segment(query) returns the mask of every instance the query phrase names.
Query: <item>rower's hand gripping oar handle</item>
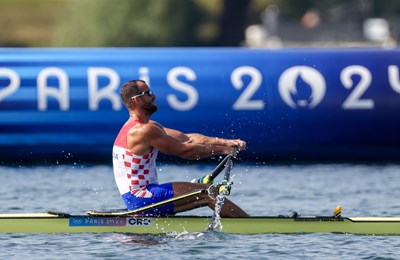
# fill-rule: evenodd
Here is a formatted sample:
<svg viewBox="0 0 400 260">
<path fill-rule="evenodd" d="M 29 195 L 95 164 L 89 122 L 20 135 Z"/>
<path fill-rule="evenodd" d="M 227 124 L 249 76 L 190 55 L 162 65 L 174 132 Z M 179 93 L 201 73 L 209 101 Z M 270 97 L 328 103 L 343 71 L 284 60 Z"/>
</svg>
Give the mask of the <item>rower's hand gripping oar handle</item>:
<svg viewBox="0 0 400 260">
<path fill-rule="evenodd" d="M 214 179 L 220 174 L 225 167 L 228 160 L 230 160 L 233 156 L 232 154 L 228 154 L 217 166 L 211 173 L 200 178 L 197 178 L 191 181 L 193 183 L 212 184 Z"/>
</svg>

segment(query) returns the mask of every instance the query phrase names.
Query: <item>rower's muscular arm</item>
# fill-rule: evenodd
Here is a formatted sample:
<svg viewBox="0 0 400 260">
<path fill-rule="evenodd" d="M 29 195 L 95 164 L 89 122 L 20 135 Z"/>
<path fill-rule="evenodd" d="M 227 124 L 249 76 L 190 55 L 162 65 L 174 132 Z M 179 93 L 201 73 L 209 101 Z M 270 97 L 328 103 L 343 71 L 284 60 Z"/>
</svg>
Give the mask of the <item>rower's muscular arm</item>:
<svg viewBox="0 0 400 260">
<path fill-rule="evenodd" d="M 178 139 L 182 142 L 201 144 L 218 145 L 234 147 L 239 151 L 245 150 L 246 148 L 246 142 L 243 141 L 239 139 L 227 139 L 215 137 L 209 137 L 201 134 L 195 133 L 185 134 L 177 130 L 166 128 L 164 128 L 164 130 L 167 134 L 172 136 Z"/>
<path fill-rule="evenodd" d="M 154 147 L 164 153 L 178 156 L 187 159 L 199 159 L 206 158 L 217 155 L 235 154 L 235 148 L 227 145 L 215 144 L 204 144 L 189 142 L 189 137 L 186 135 L 178 131 L 169 129 L 165 130 L 160 124 L 153 122 L 148 122 L 150 123 L 140 125 L 131 130 L 128 135 L 128 146 L 131 150 L 133 152 L 140 155 L 150 151 L 151 147 Z"/>
<path fill-rule="evenodd" d="M 201 134 L 195 133 L 191 133 L 193 134 L 187 134 L 189 141 L 190 142 L 202 144 L 209 144 L 222 145 L 226 146 L 235 147 L 240 151 L 245 149 L 246 147 L 246 142 L 243 141 L 239 139 L 227 139 L 215 137 L 209 137 Z"/>
</svg>

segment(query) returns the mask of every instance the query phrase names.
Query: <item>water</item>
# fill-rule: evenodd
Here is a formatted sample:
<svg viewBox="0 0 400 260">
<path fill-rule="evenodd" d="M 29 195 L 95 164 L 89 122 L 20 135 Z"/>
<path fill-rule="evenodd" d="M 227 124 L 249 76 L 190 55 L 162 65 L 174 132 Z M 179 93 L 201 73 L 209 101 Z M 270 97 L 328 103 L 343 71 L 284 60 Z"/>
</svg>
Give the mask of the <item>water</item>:
<svg viewBox="0 0 400 260">
<path fill-rule="evenodd" d="M 67 259 L 73 257 L 77 259 L 123 259 L 144 257 L 148 259 L 156 258 L 169 259 L 298 259 L 336 259 L 340 257 L 344 259 L 398 259 L 400 255 L 400 236 L 365 236 L 346 234 L 295 234 L 235 235 L 216 232 L 160 235 L 100 234 L 0 234 L 0 259 Z M 246 165 L 242 163 L 237 164 L 232 171 L 234 184 L 229 198 L 238 204 L 251 215 L 271 215 L 288 214 L 293 210 L 305 215 L 328 215 L 338 205 L 342 205 L 344 216 L 400 216 L 400 164 L 378 164 L 374 165 L 354 164 L 270 165 L 265 165 L 251 162 Z M 124 206 L 116 188 L 110 166 L 71 165 L 48 165 L 46 166 L 0 167 L 0 212 L 14 213 L 21 212 L 41 212 L 49 210 L 64 211 L 70 213 L 82 213 L 89 209 L 101 209 L 120 208 Z M 215 165 L 177 165 L 161 163 L 159 170 L 159 177 L 162 182 L 177 180 L 191 180 L 211 171 Z M 188 214 L 211 215 L 210 209 L 198 209 Z"/>
<path fill-rule="evenodd" d="M 215 200 L 215 207 L 210 223 L 209 223 L 207 231 L 222 231 L 223 227 L 221 222 L 221 218 L 220 213 L 222 209 L 225 199 L 226 195 L 222 194 L 219 194 Z"/>
</svg>

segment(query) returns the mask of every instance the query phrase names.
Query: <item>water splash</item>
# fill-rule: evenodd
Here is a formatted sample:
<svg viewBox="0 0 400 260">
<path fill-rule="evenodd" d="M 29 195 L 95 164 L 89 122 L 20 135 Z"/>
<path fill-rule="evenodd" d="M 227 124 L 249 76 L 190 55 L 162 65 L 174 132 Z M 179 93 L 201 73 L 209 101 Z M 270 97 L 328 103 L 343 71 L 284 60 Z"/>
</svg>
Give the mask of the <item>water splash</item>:
<svg viewBox="0 0 400 260">
<path fill-rule="evenodd" d="M 217 230 L 218 231 L 222 231 L 223 228 L 221 220 L 220 214 L 226 195 L 222 194 L 219 194 L 216 199 L 215 207 L 213 216 L 209 225 L 207 231 L 213 231 Z"/>
</svg>

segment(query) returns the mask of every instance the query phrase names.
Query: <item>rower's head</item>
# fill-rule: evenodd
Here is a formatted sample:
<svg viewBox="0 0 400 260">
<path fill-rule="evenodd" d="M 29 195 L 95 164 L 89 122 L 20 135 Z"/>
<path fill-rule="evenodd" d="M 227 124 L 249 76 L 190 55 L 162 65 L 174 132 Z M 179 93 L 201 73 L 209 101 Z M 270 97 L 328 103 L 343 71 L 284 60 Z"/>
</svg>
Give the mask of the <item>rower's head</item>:
<svg viewBox="0 0 400 260">
<path fill-rule="evenodd" d="M 158 107 L 153 103 L 156 97 L 152 90 L 149 87 L 145 81 L 141 80 L 130 80 L 125 83 L 122 87 L 120 91 L 120 96 L 128 110 L 132 110 L 136 108 L 142 108 L 151 113 L 152 113 L 158 110 Z"/>
</svg>

